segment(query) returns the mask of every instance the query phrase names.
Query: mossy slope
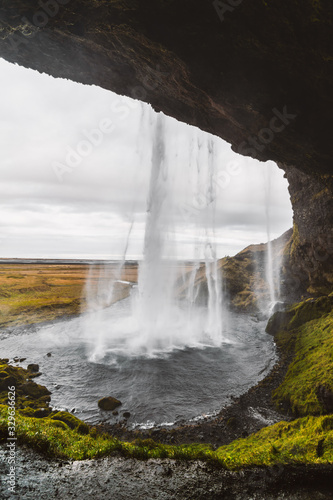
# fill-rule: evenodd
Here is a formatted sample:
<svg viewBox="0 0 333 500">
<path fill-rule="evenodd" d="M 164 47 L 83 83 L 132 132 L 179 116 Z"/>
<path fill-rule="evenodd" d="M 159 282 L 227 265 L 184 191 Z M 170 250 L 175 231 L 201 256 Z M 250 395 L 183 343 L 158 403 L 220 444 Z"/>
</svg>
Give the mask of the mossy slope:
<svg viewBox="0 0 333 500">
<path fill-rule="evenodd" d="M 80 433 L 77 427 L 73 429 L 63 422 L 49 418 L 40 419 L 24 417 L 18 414 L 16 421 L 16 433 L 19 444 L 28 444 L 36 450 L 53 457 L 74 459 L 79 460 L 117 454 L 129 457 L 142 459 L 155 458 L 167 458 L 185 460 L 202 460 L 212 462 L 227 469 L 236 469 L 255 466 L 271 466 L 276 464 L 307 463 L 325 464 L 333 462 L 333 416 L 309 417 L 299 419 L 291 423 L 281 422 L 273 426 L 266 428 L 247 438 L 238 440 L 217 450 L 213 451 L 210 445 L 201 445 L 197 444 L 176 446 L 166 445 L 157 443 L 152 440 L 138 440 L 131 443 L 122 442 L 108 435 L 99 435 L 93 427 L 85 434 Z M 7 436 L 7 406 L 1 406 L 0 419 L 0 440 L 5 440 Z"/>
<path fill-rule="evenodd" d="M 277 343 L 284 352 L 289 351 L 293 353 L 293 360 L 289 367 L 285 378 L 281 385 L 274 392 L 273 399 L 277 406 L 297 416 L 328 414 L 332 410 L 319 395 L 322 391 L 326 392 L 328 396 L 333 393 L 333 295 L 326 297 L 322 297 L 316 300 L 310 299 L 296 305 L 285 312 L 276 312 L 268 323 L 267 331 L 274 334 Z"/>
<path fill-rule="evenodd" d="M 35 416 L 36 411 L 42 415 L 50 413 L 49 404 L 51 392 L 44 386 L 37 384 L 31 379 L 37 375 L 35 373 L 20 367 L 16 367 L 8 364 L 6 360 L 0 359 L 0 404 L 8 404 L 8 388 L 14 386 L 15 388 L 15 398 L 16 408 L 23 410 L 27 416 Z"/>
</svg>

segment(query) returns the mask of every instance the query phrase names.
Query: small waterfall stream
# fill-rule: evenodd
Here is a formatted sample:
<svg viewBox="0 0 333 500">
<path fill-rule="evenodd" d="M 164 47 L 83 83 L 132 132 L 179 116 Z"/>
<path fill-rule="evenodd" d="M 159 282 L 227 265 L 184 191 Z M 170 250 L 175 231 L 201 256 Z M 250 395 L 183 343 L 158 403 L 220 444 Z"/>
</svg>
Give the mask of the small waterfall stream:
<svg viewBox="0 0 333 500">
<path fill-rule="evenodd" d="M 266 276 L 269 290 L 269 297 L 268 312 L 269 314 L 273 312 L 275 306 L 279 300 L 280 296 L 280 279 L 281 257 L 274 251 L 271 239 L 271 213 L 272 181 L 270 169 L 266 168 L 264 170 L 264 180 L 265 202 L 266 227 L 267 237 Z"/>
<path fill-rule="evenodd" d="M 267 248 L 266 271 L 266 275 L 269 288 L 270 301 L 271 305 L 274 305 L 276 301 L 274 275 L 273 262 L 272 251 L 271 232 L 270 211 L 271 183 L 271 179 L 269 170 L 265 168 L 264 172 L 265 182 L 265 208 L 266 220 L 267 242 Z"/>
</svg>

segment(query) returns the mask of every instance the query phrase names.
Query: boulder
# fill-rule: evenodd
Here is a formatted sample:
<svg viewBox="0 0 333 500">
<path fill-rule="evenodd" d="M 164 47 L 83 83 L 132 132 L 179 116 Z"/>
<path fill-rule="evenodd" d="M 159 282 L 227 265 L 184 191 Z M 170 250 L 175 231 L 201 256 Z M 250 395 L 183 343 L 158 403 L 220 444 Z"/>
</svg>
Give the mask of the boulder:
<svg viewBox="0 0 333 500">
<path fill-rule="evenodd" d="M 39 372 L 39 365 L 37 364 L 30 364 L 27 366 L 27 370 L 33 372 Z"/>
<path fill-rule="evenodd" d="M 289 326 L 290 322 L 294 315 L 294 311 L 277 311 L 272 315 L 267 324 L 265 331 L 269 334 L 273 336 L 282 330 L 288 330 L 289 332 Z"/>
<path fill-rule="evenodd" d="M 115 398 L 111 397 L 104 397 L 98 401 L 98 405 L 100 409 L 107 411 L 112 411 L 116 408 L 122 404 L 120 401 Z"/>
</svg>

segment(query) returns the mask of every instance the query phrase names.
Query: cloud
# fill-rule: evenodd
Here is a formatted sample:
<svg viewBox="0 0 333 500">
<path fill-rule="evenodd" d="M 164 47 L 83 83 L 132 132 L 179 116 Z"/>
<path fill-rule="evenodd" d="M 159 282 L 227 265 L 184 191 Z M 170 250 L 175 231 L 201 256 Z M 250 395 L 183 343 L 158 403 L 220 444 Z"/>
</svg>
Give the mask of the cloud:
<svg viewBox="0 0 333 500">
<path fill-rule="evenodd" d="M 1 81 L 0 104 L 0 143 L 2 154 L 0 169 L 0 257 L 53 257 L 104 258 L 122 255 L 131 222 L 136 221 L 130 236 L 129 255 L 134 258 L 142 254 L 146 216 L 146 207 L 150 178 L 155 115 L 150 106 L 114 94 L 98 87 L 81 85 L 70 81 L 57 79 L 0 60 Z M 286 181 L 278 167 L 269 161 L 267 165 L 236 155 L 224 141 L 170 118 L 165 118 L 165 141 L 166 155 L 163 162 L 164 188 L 167 193 L 161 224 L 166 222 L 171 236 L 176 242 L 177 256 L 193 257 L 195 245 L 204 240 L 207 228 L 212 231 L 213 219 L 219 256 L 235 253 L 248 244 L 263 241 L 266 233 L 267 219 L 265 204 L 269 197 L 269 216 L 272 237 L 276 237 L 291 226 L 291 210 Z M 215 212 L 204 201 L 212 190 L 216 193 Z M 64 165 L 61 176 L 55 165 Z M 208 174 L 209 169 L 216 172 L 211 179 Z M 209 152 L 213 143 L 214 155 Z M 270 180 L 264 176 L 269 170 Z"/>
</svg>

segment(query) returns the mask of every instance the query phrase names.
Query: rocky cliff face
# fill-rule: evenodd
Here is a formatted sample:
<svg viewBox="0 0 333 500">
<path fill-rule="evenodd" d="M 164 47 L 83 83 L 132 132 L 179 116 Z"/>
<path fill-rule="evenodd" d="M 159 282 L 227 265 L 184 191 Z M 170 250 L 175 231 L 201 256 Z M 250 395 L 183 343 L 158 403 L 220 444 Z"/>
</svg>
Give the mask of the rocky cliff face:
<svg viewBox="0 0 333 500">
<path fill-rule="evenodd" d="M 331 189 L 333 145 L 331 138 L 331 114 L 333 99 L 333 5 L 331 0 L 213 0 L 75 0 L 3 0 L 1 6 L 0 55 L 10 61 L 61 77 L 88 84 L 93 84 L 151 103 L 155 109 L 226 139 L 238 153 L 264 160 L 273 160 L 295 168 L 285 167 L 290 182 L 295 212 L 295 244 L 292 250 L 292 261 L 317 262 L 318 235 L 322 239 L 330 234 L 331 228 L 329 192 L 319 196 L 325 188 Z M 313 272 L 303 266 L 301 285 L 308 289 Z M 323 247 L 327 255 L 330 243 Z M 322 262 L 315 272 L 318 278 Z M 328 268 L 328 257 L 322 267 Z M 305 183 L 303 174 L 310 176 Z"/>
<path fill-rule="evenodd" d="M 228 304 L 228 308 L 237 312 L 258 313 L 262 316 L 268 313 L 270 308 L 272 299 L 267 278 L 268 252 L 268 244 L 262 243 L 248 246 L 233 257 L 224 257 L 218 261 L 218 270 L 223 278 L 223 301 Z M 293 240 L 292 235 L 294 230 L 290 229 L 281 236 L 271 242 L 272 272 L 276 299 L 278 301 L 285 298 L 292 301 L 296 294 L 293 288 L 286 286 L 286 266 L 290 264 L 289 255 L 290 247 Z M 207 304 L 208 290 L 205 265 L 203 263 L 198 270 L 193 285 L 198 289 L 197 302 Z M 178 293 L 181 298 L 185 298 L 188 292 L 189 282 L 193 279 L 191 270 L 179 280 Z M 280 297 L 281 268 L 284 271 L 282 275 L 284 286 L 283 297 Z M 287 290 L 291 288 L 292 294 Z"/>
<path fill-rule="evenodd" d="M 285 294 L 293 296 L 297 299 L 300 293 L 305 293 L 316 296 L 328 294 L 333 290 L 333 199 L 332 184 L 319 180 L 315 180 L 294 167 L 285 167 L 293 209 L 294 228 L 292 241 L 286 249 L 285 256 L 284 274 Z"/>
</svg>

